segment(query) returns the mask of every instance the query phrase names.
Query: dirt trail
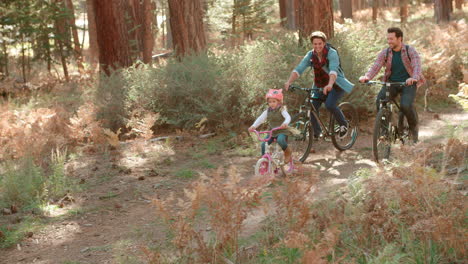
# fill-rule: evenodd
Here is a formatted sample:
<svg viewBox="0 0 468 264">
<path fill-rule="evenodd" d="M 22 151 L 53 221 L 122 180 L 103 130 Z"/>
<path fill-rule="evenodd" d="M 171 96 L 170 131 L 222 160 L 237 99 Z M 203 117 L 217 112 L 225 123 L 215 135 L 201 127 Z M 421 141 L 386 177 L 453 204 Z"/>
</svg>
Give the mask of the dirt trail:
<svg viewBox="0 0 468 264">
<path fill-rule="evenodd" d="M 0 263 L 8 264 L 21 263 L 59 264 L 110 263 L 139 263 L 134 256 L 142 256 L 141 246 L 159 242 L 166 236 L 157 220 L 156 212 L 150 200 L 157 197 L 167 197 L 171 191 L 178 196 L 183 196 L 183 189 L 189 186 L 193 179 L 192 170 L 209 176 L 213 171 L 213 167 L 228 167 L 233 164 L 243 176 L 252 175 L 256 158 L 233 154 L 228 158 L 222 155 L 222 150 L 210 149 L 207 140 L 198 145 L 184 141 L 178 143 L 135 141 L 123 144 L 118 153 L 108 153 L 108 155 L 82 156 L 74 159 L 67 164 L 67 170 L 74 177 L 82 179 L 89 187 L 75 197 L 75 201 L 45 217 L 46 226 L 14 247 L 0 250 Z M 346 184 L 349 176 L 359 169 L 371 169 L 377 166 L 371 159 L 371 123 L 361 125 L 366 128 L 361 131 L 355 146 L 349 151 L 339 152 L 334 149 L 331 143 L 323 142 L 316 145 L 315 151 L 302 166 L 303 171 L 318 171 L 319 181 L 315 187 L 318 194 L 334 190 Z M 442 140 L 445 132 L 442 128 L 465 123 L 464 134 L 467 135 L 468 113 L 459 111 L 443 114 L 421 113 L 420 144 Z M 257 223 L 261 221 L 264 215 L 258 215 L 248 219 L 247 228 L 253 229 Z M 3 219 L 1 223 L 13 222 L 16 216 Z"/>
</svg>

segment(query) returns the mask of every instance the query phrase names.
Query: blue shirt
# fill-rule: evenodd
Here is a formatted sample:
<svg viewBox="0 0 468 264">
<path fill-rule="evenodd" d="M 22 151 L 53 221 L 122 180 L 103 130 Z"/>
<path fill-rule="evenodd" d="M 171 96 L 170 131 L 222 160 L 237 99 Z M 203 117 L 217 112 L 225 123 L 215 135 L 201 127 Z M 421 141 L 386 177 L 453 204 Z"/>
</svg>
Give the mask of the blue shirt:
<svg viewBox="0 0 468 264">
<path fill-rule="evenodd" d="M 327 58 L 329 62 L 328 65 L 329 66 L 325 65 L 322 67 L 325 72 L 329 73 L 333 73 L 337 74 L 336 84 L 341 88 L 347 93 L 351 92 L 354 86 L 354 84 L 347 80 L 342 70 L 339 66 L 339 59 L 338 54 L 336 50 L 330 47 Z M 300 75 L 309 67 L 313 67 L 311 59 L 313 52 L 309 51 L 302 60 L 299 64 L 294 70 L 296 72 Z M 315 88 L 315 83 L 314 86 Z"/>
</svg>

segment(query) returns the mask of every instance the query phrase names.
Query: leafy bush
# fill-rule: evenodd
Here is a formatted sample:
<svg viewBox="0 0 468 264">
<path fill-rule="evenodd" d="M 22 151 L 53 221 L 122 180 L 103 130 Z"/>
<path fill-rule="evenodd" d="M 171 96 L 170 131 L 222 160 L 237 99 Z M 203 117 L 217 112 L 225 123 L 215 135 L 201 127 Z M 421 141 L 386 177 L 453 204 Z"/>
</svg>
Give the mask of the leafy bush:
<svg viewBox="0 0 468 264">
<path fill-rule="evenodd" d="M 34 159 L 30 156 L 26 156 L 15 162 L 11 161 L 7 162 L 4 167 L 4 171 L 0 175 L 0 208 L 7 207 L 14 205 L 21 207 L 37 207 L 42 205 L 51 199 L 55 200 L 64 196 L 67 192 L 75 190 L 72 179 L 68 178 L 65 172 L 64 166 L 67 153 L 57 150 L 53 152 L 49 169 L 44 169 L 34 163 Z"/>
<path fill-rule="evenodd" d="M 43 200 L 44 196 L 45 179 L 41 168 L 35 165 L 33 159 L 30 157 L 25 157 L 19 164 L 19 166 L 13 166 L 12 164 L 8 164 L 1 178 L 0 185 L 1 194 L 0 199 L 0 204 L 7 205 L 27 206 L 32 205 L 38 205 Z"/>
<path fill-rule="evenodd" d="M 269 88 L 281 88 L 294 66 L 307 51 L 303 48 L 297 46 L 296 41 L 292 34 L 284 37 L 272 40 L 261 40 L 233 51 L 227 51 L 214 49 L 206 54 L 194 55 L 185 57 L 179 61 L 175 59 L 169 60 L 166 65 L 155 68 L 146 67 L 140 68 L 130 68 L 125 73 L 125 78 L 128 85 L 128 95 L 127 106 L 132 109 L 139 105 L 144 105 L 147 109 L 161 114 L 160 119 L 161 123 L 183 128 L 193 128 L 202 118 L 207 118 L 208 126 L 227 129 L 232 129 L 246 122 L 251 122 L 258 113 L 263 109 L 264 95 Z"/>
</svg>

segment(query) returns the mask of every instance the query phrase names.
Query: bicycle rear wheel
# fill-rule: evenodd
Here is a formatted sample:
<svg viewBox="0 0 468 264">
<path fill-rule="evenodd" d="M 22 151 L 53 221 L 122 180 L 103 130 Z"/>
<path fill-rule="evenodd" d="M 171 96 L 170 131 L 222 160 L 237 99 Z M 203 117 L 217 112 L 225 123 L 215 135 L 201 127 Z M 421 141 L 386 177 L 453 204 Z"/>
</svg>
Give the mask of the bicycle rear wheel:
<svg viewBox="0 0 468 264">
<path fill-rule="evenodd" d="M 297 135 L 290 136 L 288 140 L 288 144 L 292 150 L 292 157 L 298 157 L 299 162 L 305 162 L 312 148 L 313 136 L 314 135 L 312 126 L 310 120 L 307 116 L 305 112 L 302 112 L 294 115 L 290 123 L 292 127 L 296 128 L 300 133 Z"/>
<path fill-rule="evenodd" d="M 343 102 L 338 106 L 341 110 L 343 112 L 344 116 L 348 123 L 347 131 L 344 133 L 340 132 L 340 126 L 332 115 L 330 127 L 333 128 L 331 137 L 333 145 L 339 150 L 342 151 L 349 149 L 353 146 L 356 141 L 358 134 L 359 124 L 358 115 L 356 110 L 352 104 L 348 102 Z M 340 133 L 343 133 L 341 136 Z"/>
<path fill-rule="evenodd" d="M 375 161 L 379 163 L 384 159 L 389 159 L 391 150 L 392 138 L 391 117 L 391 113 L 385 108 L 379 109 L 379 111 L 375 120 L 372 145 L 373 153 Z"/>
</svg>

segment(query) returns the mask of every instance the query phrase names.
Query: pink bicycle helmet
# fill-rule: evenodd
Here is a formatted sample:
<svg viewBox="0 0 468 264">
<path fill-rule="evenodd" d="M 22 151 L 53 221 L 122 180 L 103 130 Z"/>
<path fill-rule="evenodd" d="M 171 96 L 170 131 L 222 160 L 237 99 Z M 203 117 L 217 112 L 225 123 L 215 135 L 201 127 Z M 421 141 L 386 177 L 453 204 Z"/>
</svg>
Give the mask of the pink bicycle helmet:
<svg viewBox="0 0 468 264">
<path fill-rule="evenodd" d="M 282 89 L 269 89 L 269 90 L 265 97 L 268 101 L 268 98 L 271 98 L 279 100 L 282 104 L 283 100 L 283 96 Z"/>
</svg>

